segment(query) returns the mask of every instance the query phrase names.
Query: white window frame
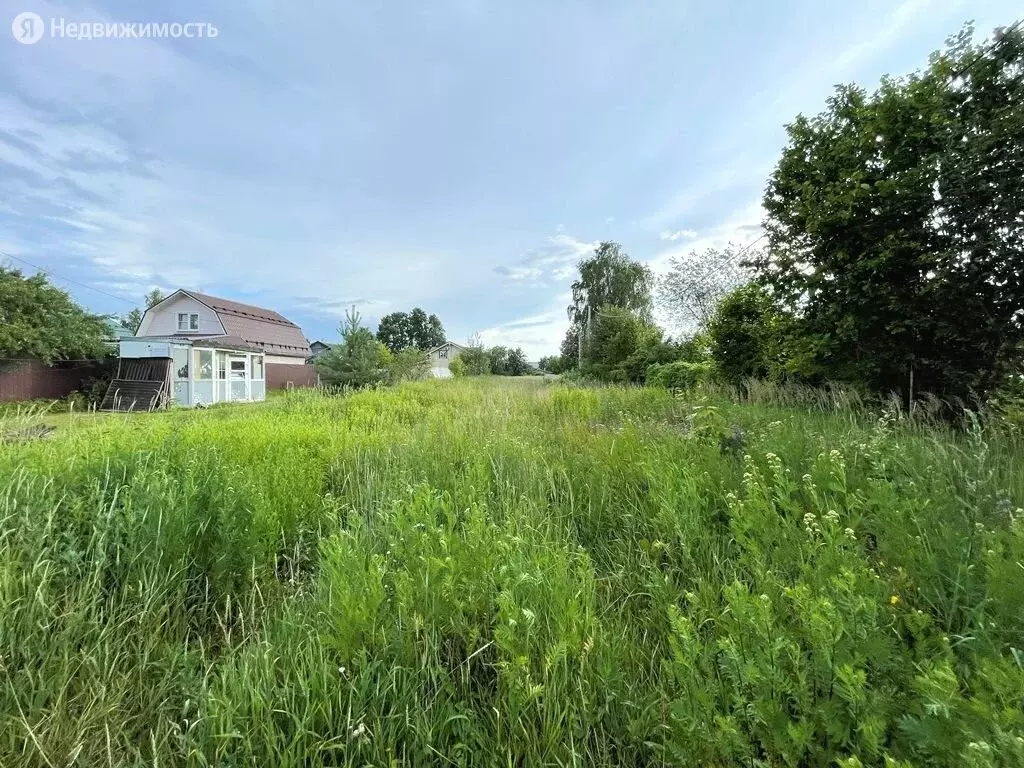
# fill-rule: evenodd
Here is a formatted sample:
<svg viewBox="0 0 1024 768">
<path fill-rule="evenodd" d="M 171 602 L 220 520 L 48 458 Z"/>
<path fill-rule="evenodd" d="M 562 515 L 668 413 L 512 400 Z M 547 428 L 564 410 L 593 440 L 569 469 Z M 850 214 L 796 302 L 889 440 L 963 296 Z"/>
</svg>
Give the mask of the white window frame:
<svg viewBox="0 0 1024 768">
<path fill-rule="evenodd" d="M 193 312 L 177 312 L 177 332 L 199 332 L 199 313 Z"/>
</svg>

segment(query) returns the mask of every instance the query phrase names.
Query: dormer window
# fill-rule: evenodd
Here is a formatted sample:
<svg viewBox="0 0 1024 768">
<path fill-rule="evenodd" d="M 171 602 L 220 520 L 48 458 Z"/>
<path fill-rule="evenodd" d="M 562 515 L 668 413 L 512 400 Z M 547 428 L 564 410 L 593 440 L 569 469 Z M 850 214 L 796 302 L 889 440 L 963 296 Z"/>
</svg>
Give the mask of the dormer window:
<svg viewBox="0 0 1024 768">
<path fill-rule="evenodd" d="M 199 330 L 199 313 L 193 313 L 179 312 L 177 315 L 177 328 L 178 332 L 195 332 Z"/>
</svg>

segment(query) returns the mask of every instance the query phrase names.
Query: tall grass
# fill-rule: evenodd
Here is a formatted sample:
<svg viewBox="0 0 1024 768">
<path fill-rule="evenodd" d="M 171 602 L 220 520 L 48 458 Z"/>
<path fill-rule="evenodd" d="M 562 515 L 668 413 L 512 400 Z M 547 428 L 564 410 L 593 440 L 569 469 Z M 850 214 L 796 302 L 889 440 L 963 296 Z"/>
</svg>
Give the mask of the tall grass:
<svg viewBox="0 0 1024 768">
<path fill-rule="evenodd" d="M 0 446 L 0 766 L 229 765 L 878 765 L 1021 766 L 1024 753 L 1024 448 L 977 426 L 962 434 L 890 411 L 876 414 L 834 392 L 814 404 L 759 391 L 738 402 L 714 392 L 678 398 L 654 389 L 552 387 L 534 381 L 461 380 L 419 383 L 342 397 L 296 392 L 259 406 L 115 418 L 88 416 L 63 424 L 52 438 Z"/>
</svg>

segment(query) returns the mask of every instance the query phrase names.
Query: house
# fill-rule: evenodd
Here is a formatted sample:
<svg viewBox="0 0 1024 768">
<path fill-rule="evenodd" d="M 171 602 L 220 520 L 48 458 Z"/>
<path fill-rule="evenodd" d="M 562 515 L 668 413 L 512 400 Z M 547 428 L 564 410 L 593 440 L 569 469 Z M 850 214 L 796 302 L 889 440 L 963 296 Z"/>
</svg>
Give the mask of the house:
<svg viewBox="0 0 1024 768">
<path fill-rule="evenodd" d="M 449 369 L 450 362 L 467 350 L 467 348 L 450 341 L 447 341 L 439 345 L 428 351 L 428 355 L 430 370 L 430 375 L 439 378 L 448 378 L 452 375 Z"/>
<path fill-rule="evenodd" d="M 107 347 L 113 350 L 117 350 L 119 342 L 123 339 L 135 336 L 132 331 L 122 325 L 121 322 L 113 318 L 107 318 L 105 321 L 105 332 L 103 342 Z"/>
<path fill-rule="evenodd" d="M 311 352 L 310 358 L 306 361 L 312 363 L 317 358 L 324 354 L 332 349 L 333 345 L 319 340 L 316 340 L 309 344 Z"/>
<path fill-rule="evenodd" d="M 101 407 L 107 410 L 144 410 L 170 403 L 191 406 L 233 401 L 259 401 L 265 399 L 269 374 L 276 368 L 295 379 L 304 380 L 306 372 L 291 366 L 303 366 L 311 351 L 299 326 L 274 311 L 189 290 L 178 290 L 145 311 L 137 335 L 120 341 L 117 371 Z"/>
</svg>

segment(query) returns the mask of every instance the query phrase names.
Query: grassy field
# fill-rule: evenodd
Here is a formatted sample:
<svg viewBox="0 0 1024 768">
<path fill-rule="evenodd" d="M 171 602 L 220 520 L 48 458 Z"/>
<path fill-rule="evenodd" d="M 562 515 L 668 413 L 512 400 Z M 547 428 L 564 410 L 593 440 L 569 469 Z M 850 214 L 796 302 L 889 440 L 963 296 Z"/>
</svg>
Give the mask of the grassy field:
<svg viewBox="0 0 1024 768">
<path fill-rule="evenodd" d="M 650 389 L 578 388 L 542 382 L 491 379 L 426 382 L 339 398 L 299 392 L 259 405 L 155 415 L 69 418 L 47 439 L 0 445 L 0 766 L 622 765 L 769 766 L 891 765 L 1022 766 L 1024 757 L 1024 444 L 977 427 L 958 434 L 820 399 L 788 406 L 769 390 L 742 404 Z"/>
</svg>

